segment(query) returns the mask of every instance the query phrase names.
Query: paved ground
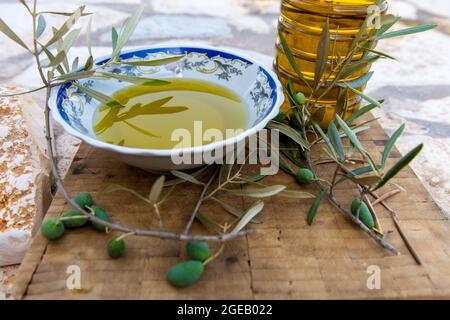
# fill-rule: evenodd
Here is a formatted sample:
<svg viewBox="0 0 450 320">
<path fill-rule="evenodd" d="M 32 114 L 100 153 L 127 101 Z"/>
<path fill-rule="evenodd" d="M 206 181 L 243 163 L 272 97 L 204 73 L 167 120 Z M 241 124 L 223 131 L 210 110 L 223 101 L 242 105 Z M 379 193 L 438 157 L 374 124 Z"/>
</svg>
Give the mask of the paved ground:
<svg viewBox="0 0 450 320">
<path fill-rule="evenodd" d="M 406 24 L 435 22 L 441 26 L 438 30 L 415 36 L 410 36 L 401 40 L 387 41 L 380 44 L 380 48 L 395 54 L 400 62 L 384 61 L 374 66 L 375 74 L 367 91 L 377 97 L 386 99 L 385 105 L 377 112 L 386 131 L 391 134 L 403 121 L 407 124 L 406 134 L 399 142 L 399 150 L 404 153 L 420 142 L 426 142 L 425 151 L 412 166 L 440 205 L 449 213 L 450 172 L 448 165 L 450 158 L 450 77 L 450 63 L 448 56 L 450 49 L 450 2 L 446 0 L 391 0 L 391 10 L 401 14 Z M 280 0 L 149 0 L 144 18 L 130 42 L 131 47 L 158 43 L 187 41 L 220 46 L 230 46 L 258 52 L 261 59 L 269 63 L 271 59 Z M 93 24 L 94 55 L 103 55 L 110 52 L 110 27 L 121 23 L 125 17 L 135 9 L 141 0 L 73 0 L 65 1 L 39 0 L 41 10 L 74 10 L 78 4 L 87 4 L 89 11 L 96 12 Z M 0 58 L 8 63 L 3 63 L 0 84 L 14 84 L 27 87 L 38 79 L 32 62 L 22 50 L 0 35 Z M 0 15 L 22 38 L 29 34 L 26 13 L 17 0 L 2 0 L 0 4 Z M 58 130 L 57 135 L 62 171 L 66 166 L 77 141 Z M 0 300 L 9 286 L 15 269 L 0 269 Z M 77 55 L 86 56 L 86 50 L 82 48 L 83 36 L 74 51 Z M 60 24 L 61 18 L 54 16 L 48 19 L 48 24 Z M 43 97 L 36 96 L 41 102 Z"/>
</svg>

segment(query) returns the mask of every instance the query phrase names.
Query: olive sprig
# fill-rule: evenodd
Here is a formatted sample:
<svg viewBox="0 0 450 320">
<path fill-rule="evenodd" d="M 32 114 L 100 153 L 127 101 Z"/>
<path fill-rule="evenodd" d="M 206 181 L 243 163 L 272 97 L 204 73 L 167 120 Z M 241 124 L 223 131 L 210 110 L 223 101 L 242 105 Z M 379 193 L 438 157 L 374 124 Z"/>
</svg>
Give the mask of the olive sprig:
<svg viewBox="0 0 450 320">
<path fill-rule="evenodd" d="M 390 55 L 373 49 L 378 40 L 396 37 L 425 31 L 435 28 L 437 25 L 425 25 L 389 32 L 389 29 L 399 21 L 399 17 L 388 14 L 381 19 L 383 23 L 380 29 L 368 29 L 368 17 L 355 37 L 347 55 L 332 62 L 331 70 L 327 75 L 324 68 L 329 62 L 330 52 L 335 52 L 336 41 L 330 46 L 329 21 L 327 20 L 323 28 L 317 50 L 316 72 L 313 87 L 305 78 L 280 30 L 279 35 L 280 44 L 292 68 L 298 77 L 312 90 L 308 98 L 294 88 L 293 81 L 290 77 L 284 89 L 290 105 L 288 112 L 281 112 L 267 126 L 272 130 L 278 130 L 282 133 L 280 153 L 285 161 L 279 168 L 294 176 L 299 184 L 304 185 L 314 182 L 320 190 L 307 215 L 307 224 L 312 224 L 322 201 L 326 198 L 338 210 L 356 224 L 383 247 L 395 253 L 400 252 L 386 240 L 374 207 L 376 203 L 382 203 L 386 208 L 385 199 L 399 193 L 390 191 L 380 197 L 374 192 L 385 186 L 419 154 L 423 147 L 422 143 L 409 152 L 388 170 L 386 168 L 387 161 L 396 142 L 406 128 L 403 124 L 387 142 L 382 157 L 381 163 L 376 163 L 373 156 L 366 150 L 358 138 L 358 133 L 364 131 L 373 119 L 357 125 L 353 123 L 373 109 L 381 106 L 384 100 L 377 100 L 356 89 L 365 86 L 374 72 L 368 73 L 353 81 L 345 82 L 346 78 L 366 68 L 379 59 L 393 59 Z M 334 118 L 326 129 L 318 125 L 324 120 L 325 108 L 318 101 L 332 89 L 337 89 L 339 93 Z M 333 192 L 337 185 L 347 180 L 354 184 L 359 194 L 348 209 L 337 199 Z M 345 118 L 348 104 L 348 93 L 356 94 L 359 98 L 370 103 Z M 317 177 L 317 165 L 335 164 L 334 174 L 331 180 L 324 179 Z M 421 263 L 396 219 L 395 211 L 390 210 L 400 234 L 418 263 Z M 311 151 L 314 146 L 321 147 L 327 157 L 325 159 L 313 160 Z M 362 60 L 355 58 L 356 53 L 364 51 Z M 347 165 L 359 163 L 359 167 L 350 169 Z M 348 139 L 348 147 L 344 147 L 343 139 Z M 293 170 L 292 165 L 299 166 L 297 171 Z M 360 157 L 354 161 L 356 151 Z M 373 204 L 369 197 L 374 197 Z M 275 62 L 278 71 L 278 61 Z"/>
</svg>

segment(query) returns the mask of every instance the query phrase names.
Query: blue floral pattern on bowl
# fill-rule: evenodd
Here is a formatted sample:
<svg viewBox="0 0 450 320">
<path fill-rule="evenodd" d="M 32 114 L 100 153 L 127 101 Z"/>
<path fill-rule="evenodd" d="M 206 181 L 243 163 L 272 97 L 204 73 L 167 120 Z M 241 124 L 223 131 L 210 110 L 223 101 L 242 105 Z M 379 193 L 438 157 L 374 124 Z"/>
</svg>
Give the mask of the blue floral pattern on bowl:
<svg viewBox="0 0 450 320">
<path fill-rule="evenodd" d="M 180 75 L 188 72 L 193 73 L 197 73 L 209 76 L 214 76 L 215 82 L 230 87 L 226 84 L 244 75 L 244 74 L 253 63 L 242 58 L 228 54 L 221 53 L 210 50 L 199 51 L 189 50 L 189 48 L 180 48 L 175 53 L 171 49 L 152 52 L 155 50 L 140 51 L 123 55 L 122 59 L 129 61 L 144 60 L 152 60 L 169 57 L 180 53 L 186 55 L 180 61 L 157 67 L 146 67 L 122 64 L 117 64 L 104 68 L 104 71 L 122 75 L 148 77 L 151 75 L 157 79 L 160 73 L 163 79 L 169 72 L 173 75 Z M 98 103 L 77 87 L 73 85 L 61 88 L 59 94 L 63 98 L 58 101 L 58 107 L 62 116 L 70 125 L 84 133 L 89 131 L 80 120 L 86 105 Z M 251 124 L 253 124 L 260 121 L 270 110 L 276 100 L 276 89 L 274 83 L 270 83 L 268 75 L 263 68 L 257 72 L 256 80 L 248 94 L 251 100 L 250 107 L 254 109 L 257 115 Z M 91 88 L 95 85 L 93 80 L 80 81 L 81 85 Z M 100 65 L 105 61 L 101 61 L 96 64 Z M 115 81 L 121 83 L 120 79 Z"/>
<path fill-rule="evenodd" d="M 172 47 L 151 48 L 126 52 L 121 55 L 121 60 L 131 61 L 142 60 L 152 60 L 179 55 L 185 56 L 176 62 L 160 66 L 140 66 L 121 64 L 111 64 L 105 67 L 100 67 L 109 60 L 109 56 L 96 61 L 95 65 L 103 71 L 129 76 L 136 76 L 159 79 L 164 79 L 180 77 L 197 79 L 215 83 L 223 86 L 233 91 L 242 98 L 248 108 L 249 121 L 242 135 L 234 139 L 241 139 L 262 129 L 270 119 L 277 115 L 284 98 L 281 85 L 274 73 L 251 59 L 229 51 L 203 47 L 176 46 Z M 111 96 L 118 90 L 131 84 L 115 79 L 94 79 L 78 80 L 76 86 L 70 82 L 55 88 L 52 92 L 50 103 L 52 115 L 68 132 L 92 145 L 112 151 L 119 156 L 168 155 L 171 150 L 164 150 L 136 149 L 113 145 L 98 140 L 93 129 L 93 120 L 96 109 L 100 106 L 99 102 L 81 90 L 78 86 L 85 86 Z M 212 145 L 191 148 L 195 153 L 197 148 L 203 150 L 215 147 Z M 226 145 L 231 141 L 225 140 L 219 143 Z"/>
</svg>

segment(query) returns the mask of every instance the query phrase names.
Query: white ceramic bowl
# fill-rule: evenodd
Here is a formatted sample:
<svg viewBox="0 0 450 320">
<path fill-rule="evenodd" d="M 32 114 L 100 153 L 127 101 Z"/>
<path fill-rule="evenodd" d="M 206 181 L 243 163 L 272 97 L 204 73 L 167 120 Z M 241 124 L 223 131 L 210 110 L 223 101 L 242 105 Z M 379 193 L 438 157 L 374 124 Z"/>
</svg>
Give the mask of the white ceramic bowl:
<svg viewBox="0 0 450 320">
<path fill-rule="evenodd" d="M 155 59 L 183 54 L 184 58 L 174 63 L 156 67 L 139 67 L 127 65 L 118 65 L 107 67 L 106 71 L 135 76 L 147 77 L 159 79 L 179 77 L 198 79 L 219 84 L 237 93 L 245 102 L 248 107 L 248 123 L 244 132 L 232 138 L 192 148 L 176 149 L 176 151 L 196 156 L 235 144 L 240 141 L 264 128 L 269 121 L 279 113 L 279 109 L 284 99 L 282 87 L 276 76 L 271 70 L 248 57 L 225 50 L 207 47 L 185 46 L 176 46 L 152 47 L 125 52 L 120 56 L 124 60 Z M 173 150 L 148 149 L 130 148 L 106 143 L 98 139 L 93 129 L 93 120 L 96 109 L 100 106 L 99 102 L 87 95 L 71 83 L 67 83 L 52 90 L 50 105 L 53 118 L 64 127 L 67 132 L 93 146 L 110 152 L 116 157 L 133 166 L 155 171 L 180 170 L 196 167 L 201 164 L 175 164 L 172 160 Z M 116 80 L 100 80 L 86 79 L 78 83 L 109 95 L 130 84 Z M 109 56 L 96 60 L 96 65 L 100 65 L 109 59 Z"/>
</svg>

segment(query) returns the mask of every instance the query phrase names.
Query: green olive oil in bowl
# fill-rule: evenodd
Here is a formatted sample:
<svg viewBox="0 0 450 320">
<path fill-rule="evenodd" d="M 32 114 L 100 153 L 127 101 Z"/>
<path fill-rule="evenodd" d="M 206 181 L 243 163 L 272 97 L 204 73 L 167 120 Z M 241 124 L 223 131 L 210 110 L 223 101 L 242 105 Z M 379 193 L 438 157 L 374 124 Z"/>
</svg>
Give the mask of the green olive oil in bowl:
<svg viewBox="0 0 450 320">
<path fill-rule="evenodd" d="M 222 86 L 214 83 L 196 79 L 176 78 L 172 79 L 165 79 L 168 83 L 155 85 L 135 85 L 124 88 L 116 92 L 113 97 L 125 107 L 99 107 L 94 116 L 94 130 L 99 139 L 108 143 L 132 148 L 155 149 L 168 149 L 199 146 L 230 138 L 246 129 L 248 124 L 248 115 L 247 106 L 237 94 Z M 213 129 L 216 134 L 207 134 Z"/>
</svg>

